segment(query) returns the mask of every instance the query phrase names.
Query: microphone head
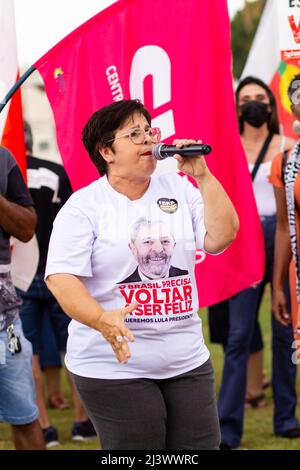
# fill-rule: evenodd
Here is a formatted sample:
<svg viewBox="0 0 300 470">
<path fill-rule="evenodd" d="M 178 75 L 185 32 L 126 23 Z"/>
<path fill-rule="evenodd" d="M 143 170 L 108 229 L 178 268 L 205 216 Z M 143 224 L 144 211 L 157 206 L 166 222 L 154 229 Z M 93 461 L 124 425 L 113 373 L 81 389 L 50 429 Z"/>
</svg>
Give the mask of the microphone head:
<svg viewBox="0 0 300 470">
<path fill-rule="evenodd" d="M 152 156 L 157 160 L 163 160 L 165 157 L 162 156 L 160 152 L 162 145 L 166 145 L 165 144 L 161 142 L 153 145 L 152 150 Z"/>
<path fill-rule="evenodd" d="M 202 144 L 202 153 L 203 155 L 207 155 L 212 151 L 212 147 L 210 145 L 206 144 Z"/>
</svg>

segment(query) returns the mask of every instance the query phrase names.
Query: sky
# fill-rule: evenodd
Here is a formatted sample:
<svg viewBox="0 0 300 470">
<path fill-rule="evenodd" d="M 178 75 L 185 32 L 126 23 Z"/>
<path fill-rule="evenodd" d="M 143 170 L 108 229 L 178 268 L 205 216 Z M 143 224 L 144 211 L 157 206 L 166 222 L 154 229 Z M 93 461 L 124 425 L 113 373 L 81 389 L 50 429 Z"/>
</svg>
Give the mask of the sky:
<svg viewBox="0 0 300 470">
<path fill-rule="evenodd" d="M 18 58 L 21 69 L 31 65 L 60 40 L 78 26 L 114 2 L 114 0 L 14 0 L 15 6 Z M 244 5 L 244 0 L 227 0 L 230 14 L 231 16 Z"/>
</svg>

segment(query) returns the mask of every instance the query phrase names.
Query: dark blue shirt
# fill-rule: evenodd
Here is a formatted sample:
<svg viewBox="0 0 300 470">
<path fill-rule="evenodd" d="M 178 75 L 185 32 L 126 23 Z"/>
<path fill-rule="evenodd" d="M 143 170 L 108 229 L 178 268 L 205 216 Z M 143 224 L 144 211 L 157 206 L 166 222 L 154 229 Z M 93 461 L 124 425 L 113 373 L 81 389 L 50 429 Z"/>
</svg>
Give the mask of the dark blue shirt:
<svg viewBox="0 0 300 470">
<path fill-rule="evenodd" d="M 0 147 L 0 195 L 4 196 L 8 201 L 24 206 L 33 206 L 33 202 L 16 161 L 10 152 L 5 147 Z M 9 265 L 11 260 L 10 252 L 9 239 L 11 234 L 7 233 L 0 224 L 0 265 Z"/>
</svg>

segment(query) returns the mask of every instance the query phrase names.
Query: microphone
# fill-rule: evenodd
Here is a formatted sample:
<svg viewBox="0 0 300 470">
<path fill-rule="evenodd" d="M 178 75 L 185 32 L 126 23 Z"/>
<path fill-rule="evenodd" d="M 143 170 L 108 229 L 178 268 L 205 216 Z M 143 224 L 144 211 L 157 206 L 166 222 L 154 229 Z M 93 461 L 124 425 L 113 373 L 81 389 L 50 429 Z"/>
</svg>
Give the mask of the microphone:
<svg viewBox="0 0 300 470">
<path fill-rule="evenodd" d="M 193 157 L 198 156 L 207 155 L 211 152 L 212 148 L 207 144 L 195 144 L 187 146 L 188 147 L 178 148 L 173 145 L 167 145 L 163 143 L 158 143 L 153 145 L 152 152 L 152 156 L 157 160 L 163 160 L 167 158 L 172 157 L 177 153 L 183 157 Z"/>
</svg>

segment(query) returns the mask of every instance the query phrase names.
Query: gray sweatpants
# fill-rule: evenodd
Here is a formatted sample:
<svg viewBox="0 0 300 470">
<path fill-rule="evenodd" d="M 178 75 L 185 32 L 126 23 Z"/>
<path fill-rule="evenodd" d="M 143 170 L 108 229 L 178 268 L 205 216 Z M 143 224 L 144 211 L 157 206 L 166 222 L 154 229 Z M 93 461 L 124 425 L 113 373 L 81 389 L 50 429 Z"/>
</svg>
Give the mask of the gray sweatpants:
<svg viewBox="0 0 300 470">
<path fill-rule="evenodd" d="M 205 364 L 191 371 L 168 379 L 158 380 L 139 378 L 135 379 L 113 380 L 86 378 L 73 374 L 73 378 L 82 400 L 92 421 L 104 450 L 143 450 L 218 449 L 220 442 L 220 434 L 215 395 L 214 374 L 210 358 Z"/>
</svg>

